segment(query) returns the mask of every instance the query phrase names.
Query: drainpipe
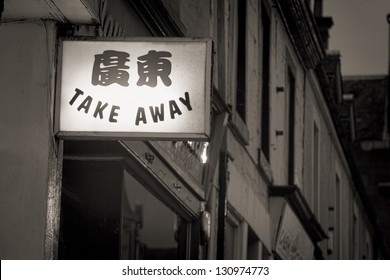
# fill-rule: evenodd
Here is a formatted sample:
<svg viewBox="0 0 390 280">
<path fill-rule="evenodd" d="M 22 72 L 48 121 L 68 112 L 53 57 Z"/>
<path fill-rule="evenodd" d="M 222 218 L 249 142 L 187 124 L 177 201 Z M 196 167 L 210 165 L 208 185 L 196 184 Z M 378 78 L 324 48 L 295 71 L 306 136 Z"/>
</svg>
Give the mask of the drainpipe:
<svg viewBox="0 0 390 280">
<path fill-rule="evenodd" d="M 227 170 L 228 154 L 225 148 L 221 153 L 219 167 L 219 188 L 218 207 L 218 211 L 217 216 L 218 214 L 217 241 L 217 257 L 216 255 L 217 260 L 223 260 L 224 258 L 225 221 L 226 212 L 227 194 L 227 182 L 228 178 Z"/>
</svg>

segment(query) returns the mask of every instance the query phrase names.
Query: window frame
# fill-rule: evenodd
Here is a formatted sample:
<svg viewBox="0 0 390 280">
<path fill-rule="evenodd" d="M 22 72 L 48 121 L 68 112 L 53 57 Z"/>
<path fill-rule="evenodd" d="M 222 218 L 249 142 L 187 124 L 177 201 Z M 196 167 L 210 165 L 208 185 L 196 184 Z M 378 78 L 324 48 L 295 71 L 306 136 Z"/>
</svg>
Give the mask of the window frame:
<svg viewBox="0 0 390 280">
<path fill-rule="evenodd" d="M 260 149 L 268 162 L 270 162 L 270 113 L 271 115 L 270 108 L 271 101 L 270 86 L 271 46 L 271 16 L 269 10 L 266 6 L 266 3 L 263 1 L 259 1 L 258 4 L 259 12 L 260 10 L 258 23 L 259 27 L 259 39 L 261 46 L 259 53 L 259 70 L 260 75 L 259 80 L 262 83 L 258 86 L 261 91 L 261 103 L 260 144 Z"/>
</svg>

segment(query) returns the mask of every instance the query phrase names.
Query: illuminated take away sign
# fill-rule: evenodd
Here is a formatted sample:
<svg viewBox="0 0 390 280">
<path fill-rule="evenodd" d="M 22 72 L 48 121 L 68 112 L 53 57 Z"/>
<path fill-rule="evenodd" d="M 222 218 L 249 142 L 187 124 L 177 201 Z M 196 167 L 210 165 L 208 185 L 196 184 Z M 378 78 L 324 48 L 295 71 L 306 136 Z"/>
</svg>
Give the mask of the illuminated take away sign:
<svg viewBox="0 0 390 280">
<path fill-rule="evenodd" d="M 211 76 L 211 39 L 153 38 L 112 40 L 78 39 L 62 40 L 62 50 L 59 95 L 57 105 L 58 137 L 78 137 L 91 138 L 105 137 L 112 138 L 208 139 L 210 132 L 210 98 Z"/>
</svg>

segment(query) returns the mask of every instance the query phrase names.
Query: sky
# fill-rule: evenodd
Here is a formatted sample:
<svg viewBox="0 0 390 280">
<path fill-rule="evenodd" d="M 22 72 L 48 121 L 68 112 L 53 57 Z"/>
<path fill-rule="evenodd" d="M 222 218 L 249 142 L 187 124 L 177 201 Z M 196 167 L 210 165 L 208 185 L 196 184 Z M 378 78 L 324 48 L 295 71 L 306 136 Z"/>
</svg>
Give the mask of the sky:
<svg viewBox="0 0 390 280">
<path fill-rule="evenodd" d="M 341 55 L 341 67 L 343 76 L 354 75 L 379 75 L 388 74 L 389 62 L 389 35 L 390 37 L 389 25 L 386 19 L 388 13 L 390 15 L 390 0 L 323 0 L 323 15 L 332 17 L 334 23 L 330 31 L 329 50 L 339 50 Z"/>
</svg>

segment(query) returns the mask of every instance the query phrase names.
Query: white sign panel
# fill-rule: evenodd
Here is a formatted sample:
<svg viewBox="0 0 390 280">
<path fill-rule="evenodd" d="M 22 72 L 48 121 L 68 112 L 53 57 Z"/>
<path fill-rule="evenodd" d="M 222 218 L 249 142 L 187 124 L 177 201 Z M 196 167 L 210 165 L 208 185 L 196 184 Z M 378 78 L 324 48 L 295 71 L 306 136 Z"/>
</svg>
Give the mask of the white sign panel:
<svg viewBox="0 0 390 280">
<path fill-rule="evenodd" d="M 282 221 L 280 225 L 276 243 L 276 251 L 282 259 L 289 260 L 298 260 L 313 259 L 314 255 L 314 246 L 310 238 L 303 227 L 298 219 L 289 205 L 286 205 L 283 216 Z"/>
<path fill-rule="evenodd" d="M 63 137 L 79 137 L 142 138 L 187 139 L 208 139 L 210 130 L 211 40 L 172 38 L 159 39 L 119 40 L 105 40 L 62 40 L 60 91 L 58 105 L 58 136 Z"/>
</svg>

